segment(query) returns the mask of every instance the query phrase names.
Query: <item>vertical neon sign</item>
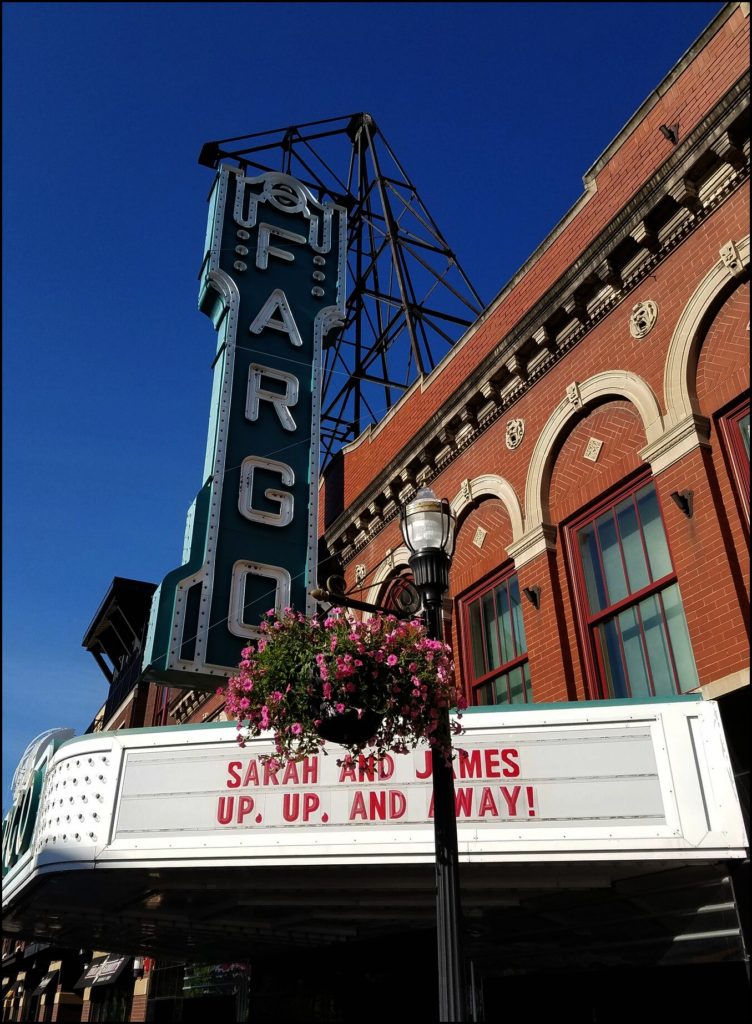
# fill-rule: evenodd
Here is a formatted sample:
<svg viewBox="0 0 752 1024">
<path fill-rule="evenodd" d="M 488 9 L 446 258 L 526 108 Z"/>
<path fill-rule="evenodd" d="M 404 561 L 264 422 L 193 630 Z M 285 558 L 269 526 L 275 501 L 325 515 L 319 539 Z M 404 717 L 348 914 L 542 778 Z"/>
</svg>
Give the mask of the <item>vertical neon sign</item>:
<svg viewBox="0 0 752 1024">
<path fill-rule="evenodd" d="M 290 605 L 309 614 L 314 610 L 309 595 L 316 574 L 321 344 L 329 331 L 343 324 L 346 260 L 346 211 L 340 206 L 318 202 L 303 184 L 283 172 L 247 177 L 237 168 L 221 166 L 212 190 L 205 256 L 198 307 L 210 317 L 218 333 L 204 483 L 188 513 L 182 565 L 168 574 L 154 595 L 144 660 L 147 678 L 190 687 L 214 686 L 237 667 L 242 647 L 257 635 L 257 625 L 264 610 Z"/>
</svg>

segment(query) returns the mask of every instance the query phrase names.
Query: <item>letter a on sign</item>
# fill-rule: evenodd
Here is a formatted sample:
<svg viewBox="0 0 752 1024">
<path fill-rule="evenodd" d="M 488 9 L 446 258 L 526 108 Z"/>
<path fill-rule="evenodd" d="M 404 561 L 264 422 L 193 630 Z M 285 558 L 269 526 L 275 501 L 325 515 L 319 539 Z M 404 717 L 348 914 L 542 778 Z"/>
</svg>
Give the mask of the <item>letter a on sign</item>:
<svg viewBox="0 0 752 1024">
<path fill-rule="evenodd" d="M 167 575 L 154 595 L 143 663 L 146 677 L 176 686 L 212 689 L 237 668 L 243 646 L 254 637 L 264 611 L 289 605 L 309 615 L 314 609 L 309 593 L 316 580 L 320 367 L 323 338 L 344 319 L 346 256 L 346 211 L 335 204 L 320 203 L 297 179 L 277 171 L 247 178 L 237 167 L 220 166 L 210 198 L 209 225 L 199 299 L 199 308 L 209 316 L 218 333 L 208 439 L 202 486 L 188 513 L 182 564 Z M 327 262 L 326 276 L 312 286 L 314 260 Z"/>
<path fill-rule="evenodd" d="M 302 348 L 303 342 L 293 315 L 284 293 L 281 289 L 275 289 L 266 301 L 250 326 L 250 331 L 258 335 L 267 327 L 287 334 L 293 346 Z M 280 320 L 273 317 L 277 311 L 280 315 Z"/>
</svg>

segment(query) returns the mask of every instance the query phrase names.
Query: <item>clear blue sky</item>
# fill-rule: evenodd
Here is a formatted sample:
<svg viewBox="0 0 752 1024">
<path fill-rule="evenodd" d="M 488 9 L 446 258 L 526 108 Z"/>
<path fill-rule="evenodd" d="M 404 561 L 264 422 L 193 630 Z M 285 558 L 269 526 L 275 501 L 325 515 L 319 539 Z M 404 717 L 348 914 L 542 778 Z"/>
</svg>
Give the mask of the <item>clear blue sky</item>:
<svg viewBox="0 0 752 1024">
<path fill-rule="evenodd" d="M 106 697 L 106 682 L 80 640 L 114 575 L 159 582 L 180 560 L 186 510 L 201 484 L 215 335 L 209 321 L 195 308 L 211 171 L 196 164 L 202 142 L 363 110 L 372 113 L 485 302 L 489 302 L 582 193 L 582 175 L 721 8 L 720 3 L 7 3 L 3 5 L 4 397 L 3 807 L 7 807 L 9 780 L 25 746 L 39 732 L 58 725 L 84 730 Z"/>
</svg>

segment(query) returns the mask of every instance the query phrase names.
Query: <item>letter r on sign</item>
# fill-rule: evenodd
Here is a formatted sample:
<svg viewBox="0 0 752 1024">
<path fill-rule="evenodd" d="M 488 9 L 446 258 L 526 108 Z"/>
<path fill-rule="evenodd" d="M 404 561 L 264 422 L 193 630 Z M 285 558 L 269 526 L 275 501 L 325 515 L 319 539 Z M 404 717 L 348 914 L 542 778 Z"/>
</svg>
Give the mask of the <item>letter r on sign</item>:
<svg viewBox="0 0 752 1024">
<path fill-rule="evenodd" d="M 287 431 L 294 431 L 297 426 L 289 409 L 297 404 L 299 392 L 299 381 L 293 374 L 252 363 L 249 368 L 249 373 L 245 415 L 248 420 L 257 422 L 259 415 L 259 400 L 271 402 L 283 428 Z M 285 384 L 285 389 L 282 394 L 261 386 L 262 376 Z"/>
</svg>

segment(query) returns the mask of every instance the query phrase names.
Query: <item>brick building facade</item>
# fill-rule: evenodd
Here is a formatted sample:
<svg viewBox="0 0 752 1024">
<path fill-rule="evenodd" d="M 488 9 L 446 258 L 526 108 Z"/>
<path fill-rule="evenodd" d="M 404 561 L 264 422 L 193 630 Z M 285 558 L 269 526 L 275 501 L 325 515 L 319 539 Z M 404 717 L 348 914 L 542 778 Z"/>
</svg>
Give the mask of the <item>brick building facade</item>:
<svg viewBox="0 0 752 1024">
<path fill-rule="evenodd" d="M 407 568 L 397 509 L 424 483 L 451 500 L 459 525 L 445 616 L 470 700 L 476 677 L 467 657 L 473 631 L 467 608 L 504 575 L 516 576 L 520 592 L 540 588 L 539 606 L 520 604 L 534 702 L 678 693 L 700 688 L 707 696 L 719 696 L 748 685 L 748 471 L 744 463 L 748 434 L 749 258 L 745 67 L 747 18 L 738 6 L 708 33 L 666 79 L 586 176 L 586 194 L 429 378 L 415 385 L 384 421 L 346 448 L 324 481 L 323 527 L 330 552 L 345 572 L 349 593 L 379 602 L 391 578 Z M 678 641 L 689 677 L 673 666 L 673 690 L 652 678 L 645 689 L 603 678 L 609 669 L 594 649 L 610 628 L 601 608 L 588 607 L 582 553 L 587 522 L 597 517 L 602 532 L 604 512 L 647 487 L 654 491 L 669 555 L 659 571 L 682 605 L 689 640 Z M 659 578 L 650 572 L 642 578 L 613 584 L 608 606 L 622 614 L 629 596 L 660 593 Z M 610 559 L 614 543 L 627 563 L 629 535 L 601 540 L 599 558 Z M 681 125 L 678 144 L 663 137 L 660 125 Z M 643 533 L 653 527 L 654 508 L 648 521 L 635 509 Z M 691 510 L 675 502 L 691 491 Z M 642 657 L 652 639 L 642 628 Z M 663 609 L 664 635 L 674 614 Z"/>
</svg>

